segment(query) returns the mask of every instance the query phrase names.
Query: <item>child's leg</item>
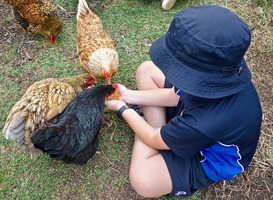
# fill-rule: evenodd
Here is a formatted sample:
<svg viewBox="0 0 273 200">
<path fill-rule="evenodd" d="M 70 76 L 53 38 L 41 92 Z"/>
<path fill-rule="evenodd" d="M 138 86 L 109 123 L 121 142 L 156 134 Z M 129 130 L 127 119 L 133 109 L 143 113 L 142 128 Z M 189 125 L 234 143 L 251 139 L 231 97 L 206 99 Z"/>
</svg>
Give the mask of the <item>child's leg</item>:
<svg viewBox="0 0 273 200">
<path fill-rule="evenodd" d="M 136 135 L 135 139 L 131 161 L 130 174 L 130 181 L 132 186 L 138 194 L 147 197 L 157 197 L 166 194 L 170 193 L 172 189 L 172 185 L 170 176 L 167 167 L 163 158 L 159 153 L 159 151 L 148 146 L 144 143 Z M 151 62 L 144 62 L 138 69 L 136 75 L 138 89 L 142 90 L 146 90 L 156 88 L 161 88 L 164 86 L 165 78 L 162 72 Z M 145 119 L 148 123 L 154 127 L 160 127 L 166 123 L 166 119 L 165 108 L 159 107 L 144 106 L 142 107 Z"/>
</svg>

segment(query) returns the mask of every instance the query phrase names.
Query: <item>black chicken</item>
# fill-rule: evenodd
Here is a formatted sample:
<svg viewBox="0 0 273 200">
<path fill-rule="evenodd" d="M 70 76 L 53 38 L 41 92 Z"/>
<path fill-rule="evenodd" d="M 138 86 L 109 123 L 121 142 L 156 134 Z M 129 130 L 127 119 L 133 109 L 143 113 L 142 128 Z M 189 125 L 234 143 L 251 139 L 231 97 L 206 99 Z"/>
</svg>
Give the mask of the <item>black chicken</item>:
<svg viewBox="0 0 273 200">
<path fill-rule="evenodd" d="M 98 146 L 98 136 L 103 121 L 105 97 L 111 95 L 116 89 L 116 84 L 111 85 L 98 85 L 89 88 L 82 92 L 71 101 L 71 102 L 62 113 L 48 121 L 47 125 L 41 129 L 36 131 L 32 138 L 32 141 L 35 147 L 49 154 L 53 158 L 57 160 L 61 160 L 66 163 L 85 164 L 96 153 Z"/>
</svg>

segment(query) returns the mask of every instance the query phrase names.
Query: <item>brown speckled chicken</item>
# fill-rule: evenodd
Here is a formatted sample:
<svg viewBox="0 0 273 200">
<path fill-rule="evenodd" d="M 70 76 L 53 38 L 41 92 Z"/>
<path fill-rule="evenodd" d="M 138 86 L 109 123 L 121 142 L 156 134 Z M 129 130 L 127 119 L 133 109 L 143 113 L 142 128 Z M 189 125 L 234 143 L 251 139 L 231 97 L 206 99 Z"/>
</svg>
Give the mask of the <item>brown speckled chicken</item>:
<svg viewBox="0 0 273 200">
<path fill-rule="evenodd" d="M 92 73 L 96 78 L 106 79 L 108 84 L 110 84 L 110 80 L 112 76 L 114 76 L 118 68 L 119 63 L 118 54 L 114 43 L 110 36 L 105 32 L 102 24 L 100 18 L 89 9 L 87 4 L 85 0 L 79 0 L 77 16 L 77 36 L 78 40 L 77 47 L 78 53 L 79 55 L 80 65 L 84 71 L 88 73 Z"/>
<path fill-rule="evenodd" d="M 52 44 L 63 29 L 63 23 L 59 16 L 57 15 L 56 8 L 53 4 L 46 0 L 6 0 L 7 3 L 11 5 L 15 19 L 20 23 L 22 27 L 31 31 L 47 37 Z"/>
<path fill-rule="evenodd" d="M 63 111 L 66 107 L 74 98 L 78 94 L 83 91 L 84 87 L 91 86 L 95 80 L 93 76 L 86 74 L 76 76 L 58 79 L 50 78 L 39 81 L 30 86 L 22 97 L 13 107 L 10 112 L 8 116 L 3 130 L 3 134 L 5 135 L 6 139 L 14 141 L 17 146 L 24 150 L 28 152 L 32 152 L 33 148 L 33 143 L 31 142 L 31 138 L 35 130 L 39 129 L 44 126 L 45 123 L 52 118 Z"/>
</svg>

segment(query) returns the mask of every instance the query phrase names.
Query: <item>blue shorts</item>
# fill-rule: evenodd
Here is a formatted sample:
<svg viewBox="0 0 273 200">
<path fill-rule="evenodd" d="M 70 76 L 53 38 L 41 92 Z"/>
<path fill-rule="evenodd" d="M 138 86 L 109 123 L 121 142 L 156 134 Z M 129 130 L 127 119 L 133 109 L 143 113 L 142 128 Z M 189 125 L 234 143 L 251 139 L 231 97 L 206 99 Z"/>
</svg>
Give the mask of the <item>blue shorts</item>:
<svg viewBox="0 0 273 200">
<path fill-rule="evenodd" d="M 182 158 L 173 153 L 172 151 L 168 150 L 161 150 L 160 152 L 166 163 L 172 182 L 172 190 L 170 194 L 167 195 L 170 196 L 190 196 L 192 195 L 199 189 L 205 188 L 214 183 L 214 181 L 208 178 L 200 162 L 201 158 L 202 159 L 201 155 L 197 155 L 193 157 L 188 159 Z"/>
</svg>

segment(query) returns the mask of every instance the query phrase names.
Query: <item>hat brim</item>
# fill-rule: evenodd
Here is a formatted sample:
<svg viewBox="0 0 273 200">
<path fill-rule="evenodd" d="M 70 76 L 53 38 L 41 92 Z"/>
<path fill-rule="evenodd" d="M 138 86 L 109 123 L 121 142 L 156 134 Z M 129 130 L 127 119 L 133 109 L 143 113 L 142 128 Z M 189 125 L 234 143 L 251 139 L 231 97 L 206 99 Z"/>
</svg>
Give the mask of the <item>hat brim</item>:
<svg viewBox="0 0 273 200">
<path fill-rule="evenodd" d="M 240 62 L 240 67 L 242 67 L 243 71 L 240 75 L 236 72 L 230 73 L 212 73 L 197 70 L 196 68 L 189 63 L 181 63 L 170 51 L 167 46 L 165 42 L 165 35 L 155 41 L 152 45 L 150 49 L 150 56 L 153 62 L 163 73 L 168 81 L 173 85 L 185 92 L 198 97 L 207 98 L 220 98 L 234 94 L 239 92 L 243 90 L 251 81 L 251 73 L 244 59 Z"/>
</svg>

